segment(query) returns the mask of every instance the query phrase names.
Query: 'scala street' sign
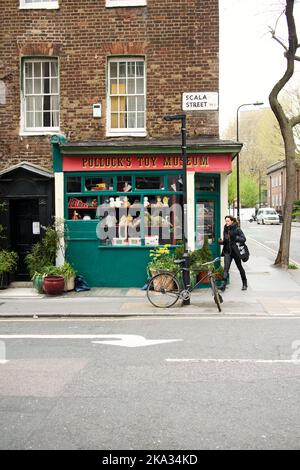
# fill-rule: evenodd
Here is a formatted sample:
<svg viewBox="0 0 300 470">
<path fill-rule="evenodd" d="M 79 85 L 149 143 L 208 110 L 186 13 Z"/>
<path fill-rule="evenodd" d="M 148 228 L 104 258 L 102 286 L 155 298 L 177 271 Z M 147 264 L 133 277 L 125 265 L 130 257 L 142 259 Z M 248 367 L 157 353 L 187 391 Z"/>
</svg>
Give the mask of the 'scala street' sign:
<svg viewBox="0 0 300 470">
<path fill-rule="evenodd" d="M 218 92 L 190 92 L 182 94 L 182 111 L 204 111 L 208 110 L 210 111 L 214 110 L 218 110 Z"/>
</svg>

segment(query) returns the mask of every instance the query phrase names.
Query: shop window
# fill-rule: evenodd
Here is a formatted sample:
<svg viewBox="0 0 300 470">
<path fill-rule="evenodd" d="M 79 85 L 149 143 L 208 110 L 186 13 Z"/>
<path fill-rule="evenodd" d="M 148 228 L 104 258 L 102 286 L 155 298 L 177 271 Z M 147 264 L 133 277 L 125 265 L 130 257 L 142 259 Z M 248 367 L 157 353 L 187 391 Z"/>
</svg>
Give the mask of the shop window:
<svg viewBox="0 0 300 470">
<path fill-rule="evenodd" d="M 72 196 L 68 198 L 68 220 L 91 220 L 96 218 L 97 209 L 98 205 L 98 201 L 97 198 L 89 197 L 78 197 Z"/>
<path fill-rule="evenodd" d="M 140 246 L 142 244 L 141 227 L 141 211 L 142 213 L 141 197 L 125 195 L 127 196 L 105 197 L 101 197 L 101 203 L 97 210 L 97 216 L 99 219 L 99 223 L 97 229 L 97 235 L 102 245 L 111 245 L 115 246 L 120 245 L 136 245 Z"/>
<path fill-rule="evenodd" d="M 57 9 L 59 6 L 58 0 L 20 0 L 20 8 L 23 9 Z"/>
<path fill-rule="evenodd" d="M 168 176 L 168 186 L 167 186 L 169 191 L 182 191 L 183 185 L 183 179 L 182 175 L 181 175 L 175 174 L 177 175 Z"/>
<path fill-rule="evenodd" d="M 111 191 L 114 189 L 113 186 L 113 178 L 111 177 L 86 177 L 85 180 L 85 190 L 88 191 Z"/>
<path fill-rule="evenodd" d="M 204 238 L 207 237 L 208 239 L 208 243 L 211 244 L 215 242 L 215 226 L 214 222 L 215 218 L 215 202 L 207 200 L 203 201 L 197 203 L 196 208 L 196 248 L 201 248 L 204 242 Z"/>
<path fill-rule="evenodd" d="M 26 59 L 23 63 L 23 85 L 22 108 L 22 119 L 24 131 L 31 133 L 42 133 L 46 131 L 59 131 L 59 88 L 58 59 L 47 59 L 43 60 L 37 59 Z"/>
<path fill-rule="evenodd" d="M 123 175 L 121 176 L 117 176 L 117 191 L 120 192 L 131 192 L 132 190 L 132 177 L 127 175 Z"/>
<path fill-rule="evenodd" d="M 177 244 L 178 240 L 182 240 L 182 196 L 174 195 L 165 195 L 163 196 L 150 194 L 139 197 L 131 195 L 111 197 L 106 196 L 101 198 L 101 203 L 96 211 L 100 221 L 97 233 L 101 245 L 127 245 L 131 246 L 144 244 L 154 246 L 168 244 Z"/>
<path fill-rule="evenodd" d="M 158 189 L 160 190 L 164 190 L 164 177 L 162 176 L 136 176 L 136 189 L 139 190 L 154 190 Z"/>
<path fill-rule="evenodd" d="M 195 190 L 198 191 L 203 191 L 214 192 L 218 190 L 218 182 L 217 177 L 206 175 L 201 174 L 197 174 L 195 180 Z"/>
<path fill-rule="evenodd" d="M 67 179 L 67 192 L 72 193 L 81 192 L 81 178 L 80 176 L 76 177 L 78 176 L 72 177 L 74 176 L 68 176 Z"/>
<path fill-rule="evenodd" d="M 119 58 L 109 59 L 108 66 L 108 130 L 108 135 L 145 135 L 145 66 L 143 58 Z"/>
<path fill-rule="evenodd" d="M 178 240 L 182 240 L 182 223 L 183 219 L 182 206 L 182 196 L 177 196 L 166 194 L 162 196 L 160 195 L 155 196 L 151 194 L 143 196 L 144 216 L 144 223 L 145 245 L 152 245 L 177 244 Z"/>
</svg>

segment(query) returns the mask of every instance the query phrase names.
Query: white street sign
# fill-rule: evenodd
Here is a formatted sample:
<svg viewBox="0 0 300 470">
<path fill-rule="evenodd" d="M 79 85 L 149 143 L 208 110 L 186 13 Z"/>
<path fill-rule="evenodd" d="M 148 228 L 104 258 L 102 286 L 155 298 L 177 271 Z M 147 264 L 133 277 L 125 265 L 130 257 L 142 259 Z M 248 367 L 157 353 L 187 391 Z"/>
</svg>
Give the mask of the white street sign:
<svg viewBox="0 0 300 470">
<path fill-rule="evenodd" d="M 0 335 L 1 339 L 64 339 L 92 339 L 94 340 L 103 339 L 103 341 L 92 341 L 92 343 L 107 344 L 116 346 L 133 347 L 137 347 L 154 345 L 158 344 L 174 342 L 178 341 L 182 341 L 182 339 L 171 339 L 151 340 L 147 340 L 145 337 L 137 335 L 116 334 L 100 335 L 87 335 L 83 334 L 71 335 L 38 335 Z"/>
<path fill-rule="evenodd" d="M 218 92 L 190 92 L 182 94 L 182 111 L 209 111 L 218 110 Z"/>
</svg>

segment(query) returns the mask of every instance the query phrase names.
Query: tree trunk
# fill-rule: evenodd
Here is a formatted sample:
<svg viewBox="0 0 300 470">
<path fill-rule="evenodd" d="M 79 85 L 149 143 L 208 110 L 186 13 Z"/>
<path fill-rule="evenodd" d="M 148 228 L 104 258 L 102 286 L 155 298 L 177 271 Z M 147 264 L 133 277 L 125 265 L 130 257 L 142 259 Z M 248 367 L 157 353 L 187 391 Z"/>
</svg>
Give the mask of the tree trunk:
<svg viewBox="0 0 300 470">
<path fill-rule="evenodd" d="M 289 264 L 289 255 L 291 232 L 292 213 L 293 203 L 295 198 L 296 176 L 296 146 L 293 131 L 293 127 L 300 123 L 300 115 L 289 118 L 284 111 L 278 99 L 278 95 L 293 75 L 294 73 L 294 61 L 300 59 L 296 56 L 296 52 L 299 46 L 298 43 L 296 27 L 293 14 L 294 0 L 286 0 L 285 14 L 288 28 L 288 47 L 283 44 L 282 40 L 275 36 L 275 31 L 272 31 L 272 36 L 284 47 L 285 51 L 284 55 L 286 59 L 286 70 L 284 74 L 278 81 L 273 88 L 269 96 L 269 100 L 271 108 L 279 124 L 284 143 L 286 167 L 286 194 L 284 207 L 283 220 L 279 250 L 275 262 L 275 264 L 287 269 Z"/>
</svg>

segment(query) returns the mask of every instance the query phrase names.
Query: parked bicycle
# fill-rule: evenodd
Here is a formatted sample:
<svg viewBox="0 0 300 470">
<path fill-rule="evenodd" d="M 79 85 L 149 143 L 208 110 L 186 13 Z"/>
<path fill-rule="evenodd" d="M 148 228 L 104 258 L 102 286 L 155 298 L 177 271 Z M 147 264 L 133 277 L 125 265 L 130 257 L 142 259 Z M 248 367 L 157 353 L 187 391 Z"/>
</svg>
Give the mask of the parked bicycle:
<svg viewBox="0 0 300 470">
<path fill-rule="evenodd" d="M 148 299 L 155 307 L 164 308 L 168 308 L 172 306 L 180 299 L 183 301 L 190 299 L 191 293 L 199 284 L 208 279 L 210 283 L 211 291 L 219 312 L 222 312 L 221 305 L 223 301 L 222 297 L 216 285 L 216 276 L 213 268 L 215 263 L 221 259 L 218 257 L 211 261 L 200 265 L 196 267 L 191 267 L 187 268 L 183 267 L 185 260 L 175 260 L 175 263 L 179 265 L 179 269 L 175 273 L 167 272 L 161 272 L 151 278 L 147 288 L 147 295 Z M 186 288 L 180 286 L 183 285 L 182 279 L 184 270 L 190 272 L 188 273 L 203 271 L 203 268 L 208 270 L 205 276 L 194 285 L 187 285 Z"/>
</svg>

